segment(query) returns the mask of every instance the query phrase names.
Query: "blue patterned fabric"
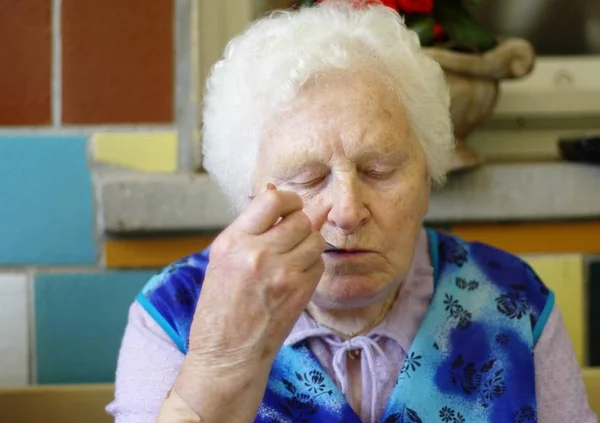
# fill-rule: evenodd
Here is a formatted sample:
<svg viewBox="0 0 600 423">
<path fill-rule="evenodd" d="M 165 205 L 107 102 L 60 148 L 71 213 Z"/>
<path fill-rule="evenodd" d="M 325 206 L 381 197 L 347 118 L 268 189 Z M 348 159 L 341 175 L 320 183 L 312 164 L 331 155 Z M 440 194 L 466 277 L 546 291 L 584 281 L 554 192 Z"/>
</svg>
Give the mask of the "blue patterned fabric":
<svg viewBox="0 0 600 423">
<path fill-rule="evenodd" d="M 554 297 L 528 265 L 517 257 L 480 243 L 469 243 L 450 235 L 428 230 L 431 258 L 434 265 L 434 294 L 424 320 L 415 337 L 381 419 L 381 423 L 410 423 L 537 422 L 533 350 L 554 304 Z M 306 345 L 301 343 L 293 346 L 283 346 L 275 359 L 261 407 L 256 418 L 255 423 L 359 423 L 360 419 Z M 137 299 L 166 331 L 182 351 L 186 352 L 191 322 L 208 262 L 208 249 L 175 263 L 150 280 Z"/>
</svg>

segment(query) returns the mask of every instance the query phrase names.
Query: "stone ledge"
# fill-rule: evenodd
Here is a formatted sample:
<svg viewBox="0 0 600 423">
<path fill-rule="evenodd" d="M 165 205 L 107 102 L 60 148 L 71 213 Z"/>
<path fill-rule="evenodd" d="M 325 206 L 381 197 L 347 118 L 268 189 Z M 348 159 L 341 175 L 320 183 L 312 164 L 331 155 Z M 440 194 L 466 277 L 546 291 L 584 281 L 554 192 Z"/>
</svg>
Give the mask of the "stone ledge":
<svg viewBox="0 0 600 423">
<path fill-rule="evenodd" d="M 428 224 L 494 221 L 539 220 L 600 219 L 600 167 L 561 162 L 532 164 L 491 164 L 472 171 L 452 176 L 443 190 L 432 193 L 430 211 L 426 220 Z M 103 172 L 96 176 L 96 187 L 99 204 L 99 219 L 103 224 L 102 230 L 108 233 L 125 235 L 129 233 L 148 232 L 210 231 L 219 229 L 230 223 L 234 215 L 216 184 L 205 174 L 188 175 L 182 174 L 156 174 L 125 172 Z"/>
<path fill-rule="evenodd" d="M 108 233 L 123 234 L 142 232 L 158 232 L 203 231 L 219 229 L 230 223 L 234 215 L 218 186 L 205 174 L 158 174 L 123 172 L 105 172 L 96 178 L 96 186 L 99 211 L 99 219 L 103 224 L 103 230 Z"/>
<path fill-rule="evenodd" d="M 471 222 L 494 221 L 539 220 L 600 219 L 600 166 L 561 162 L 546 163 L 496 164 L 485 165 L 475 171 L 453 175 L 443 189 L 433 194 L 430 203 L 430 211 L 426 220 L 432 222 Z"/>
</svg>

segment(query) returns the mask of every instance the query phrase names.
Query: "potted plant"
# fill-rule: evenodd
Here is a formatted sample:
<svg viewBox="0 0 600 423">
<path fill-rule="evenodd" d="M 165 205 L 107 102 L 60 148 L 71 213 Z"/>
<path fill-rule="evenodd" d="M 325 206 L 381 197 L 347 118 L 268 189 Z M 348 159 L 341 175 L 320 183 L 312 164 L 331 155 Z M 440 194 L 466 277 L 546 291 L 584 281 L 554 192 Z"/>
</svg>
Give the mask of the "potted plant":
<svg viewBox="0 0 600 423">
<path fill-rule="evenodd" d="M 482 160 L 466 142 L 468 135 L 478 126 L 485 122 L 492 114 L 500 92 L 500 81 L 526 76 L 532 71 L 536 55 L 529 41 L 516 38 L 500 39 L 489 33 L 474 17 L 470 8 L 476 5 L 480 0 L 349 0 L 358 5 L 373 4 L 379 3 L 391 8 L 404 17 L 407 26 L 418 34 L 422 46 L 426 53 L 440 64 L 445 73 L 451 96 L 450 110 L 454 127 L 456 147 L 451 171 L 477 166 Z M 302 0 L 302 6 L 312 6 L 321 0 Z"/>
</svg>

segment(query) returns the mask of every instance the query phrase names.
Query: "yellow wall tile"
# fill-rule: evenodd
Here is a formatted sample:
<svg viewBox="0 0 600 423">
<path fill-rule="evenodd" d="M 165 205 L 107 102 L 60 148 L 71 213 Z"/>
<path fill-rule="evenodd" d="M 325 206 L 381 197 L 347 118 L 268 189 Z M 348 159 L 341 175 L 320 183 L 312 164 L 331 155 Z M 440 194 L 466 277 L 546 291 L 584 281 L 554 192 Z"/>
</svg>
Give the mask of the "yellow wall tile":
<svg viewBox="0 0 600 423">
<path fill-rule="evenodd" d="M 585 285 L 584 259 L 582 255 L 576 254 L 566 254 L 564 255 L 552 255 L 524 256 L 523 258 L 531 266 L 541 279 L 555 294 L 556 304 L 561 311 L 566 328 L 574 348 L 579 364 L 583 366 L 587 364 L 587 332 Z"/>
<path fill-rule="evenodd" d="M 92 140 L 92 149 L 93 159 L 98 162 L 127 167 L 138 170 L 156 172 L 174 172 L 177 167 L 177 132 L 149 132 L 147 133 L 101 133 L 95 134 Z"/>
</svg>

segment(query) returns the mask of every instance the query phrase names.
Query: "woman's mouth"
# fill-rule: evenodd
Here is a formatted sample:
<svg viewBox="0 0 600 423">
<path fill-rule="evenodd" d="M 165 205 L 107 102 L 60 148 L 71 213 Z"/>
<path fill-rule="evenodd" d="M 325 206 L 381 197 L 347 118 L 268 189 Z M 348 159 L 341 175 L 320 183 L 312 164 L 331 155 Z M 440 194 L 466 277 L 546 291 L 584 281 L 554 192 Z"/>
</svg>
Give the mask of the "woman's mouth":
<svg viewBox="0 0 600 423">
<path fill-rule="evenodd" d="M 332 257 L 337 257 L 341 258 L 346 257 L 348 258 L 361 256 L 367 254 L 374 252 L 366 249 L 356 248 L 336 248 L 334 249 L 329 249 L 325 251 L 325 254 Z"/>
</svg>

